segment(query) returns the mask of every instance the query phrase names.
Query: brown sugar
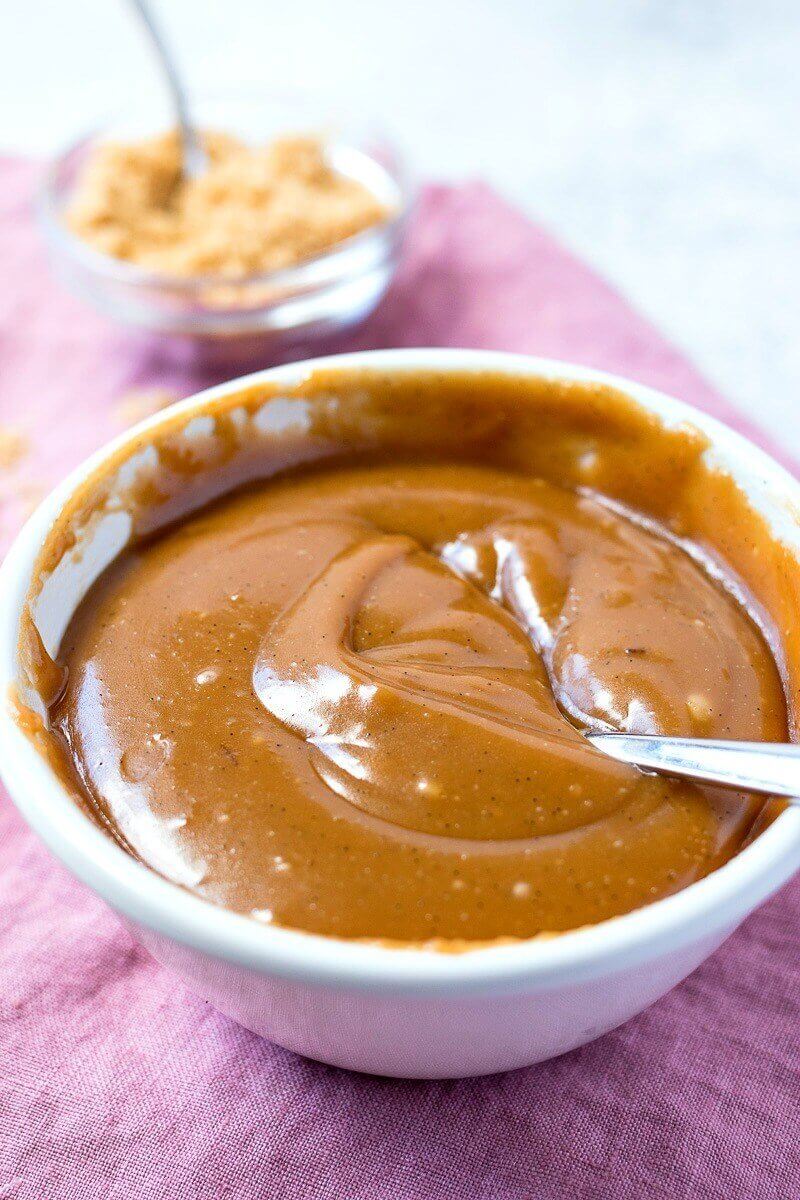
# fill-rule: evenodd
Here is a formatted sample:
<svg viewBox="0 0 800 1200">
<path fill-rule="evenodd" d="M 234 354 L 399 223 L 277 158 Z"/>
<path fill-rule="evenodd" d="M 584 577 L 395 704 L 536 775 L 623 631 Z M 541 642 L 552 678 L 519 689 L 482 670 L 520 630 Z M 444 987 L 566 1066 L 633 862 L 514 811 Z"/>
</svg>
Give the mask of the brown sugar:
<svg viewBox="0 0 800 1200">
<path fill-rule="evenodd" d="M 15 468 L 28 453 L 28 439 L 17 427 L 3 424 L 0 428 L 0 469 L 9 470 Z"/>
<path fill-rule="evenodd" d="M 131 426 L 158 412 L 179 399 L 178 394 L 165 388 L 157 387 L 151 387 L 131 390 L 123 394 L 114 406 L 114 414 L 119 424 L 125 427 Z"/>
<path fill-rule="evenodd" d="M 22 471 L 30 455 L 31 448 L 29 439 L 23 431 L 15 425 L 0 423 L 0 533 L 9 535 L 14 532 L 32 512 L 45 494 L 44 486 L 24 477 Z"/>
<path fill-rule="evenodd" d="M 189 277 L 218 274 L 234 279 L 293 266 L 388 218 L 388 209 L 363 185 L 331 168 L 322 142 L 310 136 L 284 137 L 267 146 L 253 147 L 223 133 L 209 132 L 202 137 L 209 161 L 208 171 L 195 179 L 182 179 L 179 138 L 175 132 L 132 143 L 110 142 L 97 148 L 82 168 L 66 218 L 69 229 L 98 251 L 164 275 Z"/>
</svg>

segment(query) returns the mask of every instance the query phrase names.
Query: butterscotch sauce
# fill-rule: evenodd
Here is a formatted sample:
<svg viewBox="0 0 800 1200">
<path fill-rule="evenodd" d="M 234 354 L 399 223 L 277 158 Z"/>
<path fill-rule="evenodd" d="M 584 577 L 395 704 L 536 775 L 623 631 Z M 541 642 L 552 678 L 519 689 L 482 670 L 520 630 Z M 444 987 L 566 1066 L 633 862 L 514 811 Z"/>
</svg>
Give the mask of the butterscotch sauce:
<svg viewBox="0 0 800 1200">
<path fill-rule="evenodd" d="M 77 611 L 59 653 L 68 683 L 50 710 L 51 727 L 65 740 L 96 815 L 133 854 L 168 877 L 214 902 L 266 922 L 344 937 L 483 940 L 565 930 L 620 914 L 681 889 L 740 850 L 764 803 L 753 796 L 659 779 L 608 759 L 584 741 L 586 728 L 772 740 L 789 737 L 783 682 L 764 635 L 745 605 L 745 592 L 710 552 L 686 541 L 703 443 L 694 432 L 656 432 L 625 401 L 587 400 L 575 434 L 581 397 L 572 390 L 560 433 L 556 406 L 545 406 L 537 455 L 549 468 L 527 472 L 521 460 L 532 414 L 509 400 L 507 381 L 498 389 L 503 438 L 485 421 L 483 438 L 445 439 L 417 432 L 418 453 L 377 423 L 354 455 L 344 419 L 338 449 L 329 407 L 308 435 L 315 448 L 284 469 L 132 545 L 101 577 Z M 451 422 L 480 411 L 480 380 L 450 396 Z M 630 509 L 637 472 L 649 455 L 664 466 L 641 483 L 642 515 Z M 428 429 L 435 431 L 443 413 L 431 406 Z M 602 440 L 610 426 L 615 431 L 608 454 Z"/>
</svg>

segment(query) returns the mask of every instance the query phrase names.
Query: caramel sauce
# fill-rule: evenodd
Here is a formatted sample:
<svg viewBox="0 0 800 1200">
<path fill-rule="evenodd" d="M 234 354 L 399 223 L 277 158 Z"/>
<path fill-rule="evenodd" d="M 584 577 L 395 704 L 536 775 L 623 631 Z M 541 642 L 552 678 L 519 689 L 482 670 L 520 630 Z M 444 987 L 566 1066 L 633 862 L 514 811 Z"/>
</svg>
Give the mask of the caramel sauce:
<svg viewBox="0 0 800 1200">
<path fill-rule="evenodd" d="M 587 727 L 776 740 L 792 737 L 799 651 L 790 616 L 800 570 L 731 480 L 707 465 L 703 435 L 691 427 L 669 428 L 610 388 L 494 377 L 317 373 L 288 392 L 258 388 L 209 406 L 213 421 L 190 443 L 182 435 L 189 416 L 169 416 L 153 437 L 155 460 L 120 488 L 112 476 L 142 449 L 135 440 L 78 494 L 42 553 L 35 591 L 100 510 L 122 506 L 133 516 L 130 545 L 101 576 L 76 612 L 58 653 L 61 692 L 46 695 L 52 745 L 67 749 L 94 817 L 141 861 L 211 901 L 275 924 L 343 937 L 461 944 L 563 931 L 626 912 L 686 886 L 729 859 L 776 810 L 755 796 L 658 779 L 607 759 L 582 738 Z"/>
</svg>

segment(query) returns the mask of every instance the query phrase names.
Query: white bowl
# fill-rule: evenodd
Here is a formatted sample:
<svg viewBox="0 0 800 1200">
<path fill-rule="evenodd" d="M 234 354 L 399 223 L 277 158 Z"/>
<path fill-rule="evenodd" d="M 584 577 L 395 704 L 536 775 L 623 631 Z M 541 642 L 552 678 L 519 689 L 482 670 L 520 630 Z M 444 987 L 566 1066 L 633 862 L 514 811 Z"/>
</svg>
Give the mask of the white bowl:
<svg viewBox="0 0 800 1200">
<path fill-rule="evenodd" d="M 59 859 L 110 905 L 157 960 L 183 977 L 190 988 L 248 1028 L 288 1048 L 329 1063 L 371 1073 L 426 1078 L 478 1075 L 523 1066 L 563 1053 L 627 1021 L 683 979 L 800 866 L 800 808 L 789 808 L 724 867 L 675 895 L 593 927 L 548 938 L 449 953 L 348 942 L 264 925 L 212 905 L 172 884 L 126 854 L 80 811 L 54 772 L 17 724 L 7 702 L 0 712 L 0 772 L 20 812 Z M 212 389 L 171 408 L 168 414 L 191 413 L 247 384 L 269 381 L 292 387 L 313 365 L 348 372 L 360 368 L 461 372 L 488 371 L 610 384 L 667 421 L 688 421 L 708 435 L 714 459 L 728 470 L 800 561 L 800 485 L 775 462 L 720 423 L 680 402 L 636 384 L 583 368 L 513 355 L 449 350 L 404 350 L 354 354 L 277 368 Z M 52 523 L 80 484 L 126 442 L 163 421 L 162 413 L 96 454 L 45 501 L 23 529 L 0 571 L 0 696 L 17 681 L 19 624 L 35 561 Z M 64 586 L 51 590 L 51 628 L 63 627 L 78 601 L 78 589 Z"/>
</svg>

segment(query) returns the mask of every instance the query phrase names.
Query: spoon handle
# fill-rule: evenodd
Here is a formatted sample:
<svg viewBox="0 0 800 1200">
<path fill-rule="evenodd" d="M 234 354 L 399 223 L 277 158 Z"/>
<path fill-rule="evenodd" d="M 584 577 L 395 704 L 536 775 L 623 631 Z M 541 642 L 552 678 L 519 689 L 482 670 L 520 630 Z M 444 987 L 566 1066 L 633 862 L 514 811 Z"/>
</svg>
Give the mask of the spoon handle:
<svg viewBox="0 0 800 1200">
<path fill-rule="evenodd" d="M 590 743 L 615 759 L 657 772 L 744 790 L 782 796 L 800 805 L 800 745 L 636 735 L 617 733 L 587 734 Z"/>
<path fill-rule="evenodd" d="M 171 55 L 153 18 L 146 0 L 128 0 L 138 15 L 150 40 L 151 46 L 160 64 L 165 82 L 169 92 L 179 130 L 182 149 L 182 164 L 184 173 L 193 178 L 203 173 L 207 165 L 206 156 L 190 118 L 188 103 L 184 87 Z"/>
</svg>

